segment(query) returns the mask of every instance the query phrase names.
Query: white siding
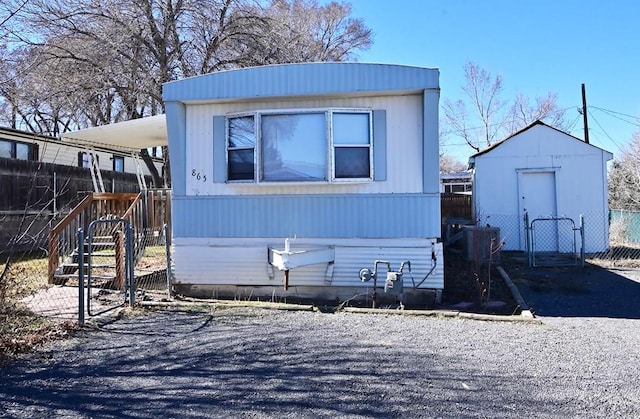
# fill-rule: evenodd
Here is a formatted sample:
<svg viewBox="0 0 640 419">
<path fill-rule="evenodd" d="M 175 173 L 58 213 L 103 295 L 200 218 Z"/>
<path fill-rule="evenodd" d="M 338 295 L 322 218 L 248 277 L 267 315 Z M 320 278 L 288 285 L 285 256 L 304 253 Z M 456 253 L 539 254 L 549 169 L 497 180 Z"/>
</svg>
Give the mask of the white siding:
<svg viewBox="0 0 640 419">
<path fill-rule="evenodd" d="M 482 224 L 489 224 L 501 227 L 501 234 L 506 241 L 504 250 L 525 250 L 524 227 L 522 217 L 525 207 L 522 203 L 521 178 L 525 172 L 555 173 L 556 211 L 555 216 L 571 218 L 578 225 L 580 214 L 584 214 L 586 218 L 586 253 L 604 250 L 608 245 L 608 234 L 607 217 L 608 211 L 607 192 L 606 161 L 610 154 L 598 148 L 586 144 L 570 136 L 543 125 L 536 125 L 512 138 L 487 153 L 475 157 L 474 198 L 474 209 Z M 539 196 L 546 196 L 544 192 Z"/>
<path fill-rule="evenodd" d="M 292 251 L 329 246 L 333 246 L 335 250 L 334 271 L 330 282 L 326 280 L 327 263 L 297 268 L 290 271 L 289 282 L 291 286 L 323 286 L 356 287 L 361 285 L 358 274 L 361 268 L 373 269 L 375 260 L 385 260 L 391 262 L 393 270 L 398 270 L 402 262 L 411 261 L 411 274 L 405 268 L 404 287 L 409 288 L 413 287 L 412 275 L 416 285 L 430 273 L 420 288 L 443 289 L 444 283 L 442 244 L 434 244 L 429 240 L 403 240 L 399 239 L 381 240 L 357 240 L 305 239 L 303 244 L 293 241 L 291 247 Z M 175 264 L 175 283 L 180 284 L 193 284 L 259 286 L 277 285 L 282 283 L 284 273 L 268 264 L 268 247 L 283 250 L 283 243 L 269 242 L 263 239 L 228 239 L 224 240 L 204 239 L 184 239 L 176 238 L 174 242 L 173 257 Z M 436 255 L 436 262 L 432 261 L 432 249 Z M 379 280 L 383 285 L 384 275 L 380 275 Z M 435 262 L 435 269 L 431 270 Z"/>
<path fill-rule="evenodd" d="M 187 131 L 186 154 L 187 185 L 186 190 L 188 195 L 248 195 L 271 194 L 298 194 L 313 193 L 324 194 L 347 193 L 422 193 L 422 95 L 417 95 L 371 97 L 307 99 L 280 101 L 246 102 L 218 104 L 190 105 L 187 109 Z M 213 174 L 213 116 L 252 110 L 327 108 L 355 108 L 386 109 L 387 137 L 387 181 L 350 184 L 278 185 L 256 184 L 216 184 L 210 181 L 204 182 L 191 175 L 193 170 L 205 174 Z"/>
<path fill-rule="evenodd" d="M 50 163 L 78 167 L 78 153 L 87 151 L 84 148 L 65 144 L 41 141 L 34 141 L 39 147 L 39 155 L 41 162 Z M 115 154 L 103 151 L 97 151 L 99 166 L 101 170 L 113 170 L 113 163 L 112 159 Z M 124 168 L 126 173 L 136 173 L 137 169 L 133 157 L 129 156 L 124 156 Z M 141 167 L 144 175 L 149 175 L 150 173 L 145 163 L 140 160 Z M 160 173 L 161 167 L 161 163 L 156 163 L 156 167 Z M 116 154 L 122 157 L 122 153 Z"/>
</svg>

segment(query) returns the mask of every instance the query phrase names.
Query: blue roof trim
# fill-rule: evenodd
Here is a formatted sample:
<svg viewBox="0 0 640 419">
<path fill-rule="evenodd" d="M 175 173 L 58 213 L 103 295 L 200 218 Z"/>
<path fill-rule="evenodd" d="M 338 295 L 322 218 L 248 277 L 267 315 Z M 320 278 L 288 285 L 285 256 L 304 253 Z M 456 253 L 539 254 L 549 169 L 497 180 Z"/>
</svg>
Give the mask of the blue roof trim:
<svg viewBox="0 0 640 419">
<path fill-rule="evenodd" d="M 268 98 L 272 97 L 367 93 L 390 91 L 419 91 L 439 88 L 439 70 L 434 68 L 425 68 L 385 64 L 351 63 L 331 63 L 323 62 L 274 65 L 246 68 L 212 73 L 163 84 L 163 101 L 206 101 L 210 102 L 222 100 Z"/>
</svg>

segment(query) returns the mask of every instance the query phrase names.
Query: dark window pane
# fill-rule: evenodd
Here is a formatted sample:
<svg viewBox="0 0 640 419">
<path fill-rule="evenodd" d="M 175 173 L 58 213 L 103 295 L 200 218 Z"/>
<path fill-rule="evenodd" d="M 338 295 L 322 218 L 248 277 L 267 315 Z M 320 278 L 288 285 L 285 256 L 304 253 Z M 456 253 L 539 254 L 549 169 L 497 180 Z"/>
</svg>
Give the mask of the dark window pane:
<svg viewBox="0 0 640 419">
<path fill-rule="evenodd" d="M 335 147 L 335 178 L 370 178 L 370 168 L 369 147 Z"/>
<path fill-rule="evenodd" d="M 253 148 L 248 150 L 230 150 L 228 155 L 229 159 L 228 164 L 228 180 L 254 180 L 254 152 Z"/>
</svg>

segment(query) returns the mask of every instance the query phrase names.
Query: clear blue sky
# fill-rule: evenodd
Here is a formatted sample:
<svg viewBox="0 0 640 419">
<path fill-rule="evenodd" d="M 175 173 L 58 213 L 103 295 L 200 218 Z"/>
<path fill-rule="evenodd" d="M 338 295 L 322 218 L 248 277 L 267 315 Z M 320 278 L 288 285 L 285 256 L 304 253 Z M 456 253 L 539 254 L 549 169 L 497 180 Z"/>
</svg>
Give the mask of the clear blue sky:
<svg viewBox="0 0 640 419">
<path fill-rule="evenodd" d="M 583 139 L 582 117 L 576 111 L 581 105 L 581 84 L 585 82 L 591 143 L 617 154 L 640 127 L 640 1 L 634 0 L 540 0 L 536 1 L 496 0 L 343 0 L 352 5 L 352 16 L 359 18 L 374 32 L 374 43 L 368 51 L 359 54 L 359 61 L 440 68 L 441 104 L 445 97 L 455 101 L 463 96 L 460 88 L 464 83 L 463 65 L 471 60 L 494 75 L 501 74 L 504 80 L 504 99 L 510 99 L 521 92 L 532 99 L 550 92 L 557 93 L 559 106 L 569 109 L 567 116 L 570 122 L 577 120 L 570 133 Z M 449 143 L 443 150 L 465 162 L 470 152 L 469 147 L 455 146 L 463 140 L 449 137 Z"/>
</svg>

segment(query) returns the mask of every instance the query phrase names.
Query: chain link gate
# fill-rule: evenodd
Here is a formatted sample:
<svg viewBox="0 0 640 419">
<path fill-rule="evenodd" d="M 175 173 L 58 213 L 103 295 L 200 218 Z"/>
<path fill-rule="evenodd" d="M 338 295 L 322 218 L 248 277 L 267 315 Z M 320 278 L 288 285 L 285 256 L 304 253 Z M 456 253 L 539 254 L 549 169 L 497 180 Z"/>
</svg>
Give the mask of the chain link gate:
<svg viewBox="0 0 640 419">
<path fill-rule="evenodd" d="M 90 223 L 86 236 L 82 229 L 78 230 L 78 301 L 79 324 L 84 324 L 85 304 L 85 295 L 84 288 L 86 284 L 86 313 L 90 316 L 95 316 L 122 306 L 128 301 L 131 306 L 135 301 L 134 284 L 134 253 L 132 227 L 128 220 L 120 218 L 96 220 Z"/>
<path fill-rule="evenodd" d="M 580 216 L 579 226 L 576 227 L 574 220 L 568 217 L 540 217 L 529 221 L 528 213 L 524 213 L 527 260 L 529 266 L 584 266 L 584 228 L 583 217 Z"/>
</svg>

